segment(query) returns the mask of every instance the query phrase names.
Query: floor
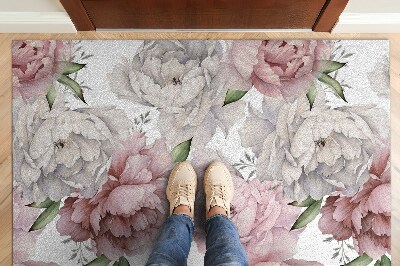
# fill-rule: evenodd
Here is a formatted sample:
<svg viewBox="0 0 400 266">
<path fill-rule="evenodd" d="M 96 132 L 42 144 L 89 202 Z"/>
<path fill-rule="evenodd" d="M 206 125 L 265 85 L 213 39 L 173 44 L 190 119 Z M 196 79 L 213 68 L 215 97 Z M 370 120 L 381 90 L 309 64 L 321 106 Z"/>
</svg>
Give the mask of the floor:
<svg viewBox="0 0 400 266">
<path fill-rule="evenodd" d="M 0 34 L 0 140 L 0 246 L 0 265 L 11 265 L 12 261 L 12 182 L 12 164 L 11 147 L 12 139 L 11 114 L 11 41 L 15 39 L 286 39 L 305 39 L 309 38 L 318 39 L 390 39 L 391 59 L 391 102 L 392 164 L 392 251 L 392 265 L 400 265 L 400 220 L 400 150 L 396 145 L 400 140 L 400 34 L 344 34 L 312 33 L 278 33 L 274 32 L 264 33 L 207 33 L 203 32 L 191 33 L 159 33 L 97 32 L 82 32 L 77 34 Z"/>
</svg>

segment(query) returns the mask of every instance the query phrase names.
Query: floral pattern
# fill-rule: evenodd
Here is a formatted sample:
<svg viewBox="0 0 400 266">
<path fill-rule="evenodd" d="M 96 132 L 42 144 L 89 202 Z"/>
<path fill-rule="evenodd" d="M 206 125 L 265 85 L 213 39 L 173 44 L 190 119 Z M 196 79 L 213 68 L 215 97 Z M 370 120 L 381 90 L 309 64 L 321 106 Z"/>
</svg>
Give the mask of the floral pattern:
<svg viewBox="0 0 400 266">
<path fill-rule="evenodd" d="M 165 194 L 167 171 L 171 169 L 171 158 L 163 142 L 157 141 L 150 147 L 145 147 L 145 139 L 143 135 L 136 133 L 122 144 L 122 148 L 115 152 L 108 172 L 109 178 L 94 197 L 90 198 L 68 197 L 60 211 L 60 218 L 57 223 L 57 229 L 61 235 L 70 235 L 73 241 L 80 242 L 89 239 L 93 239 L 99 256 L 104 254 L 108 258 L 117 260 L 120 256 L 137 254 L 142 246 L 150 244 L 155 237 L 163 222 L 167 210 Z"/>
<path fill-rule="evenodd" d="M 41 233 L 37 231 L 30 232 L 30 228 L 31 226 L 40 214 L 40 210 L 26 206 L 31 203 L 22 197 L 21 189 L 17 188 L 17 189 L 13 191 L 13 265 L 30 266 L 40 265 L 47 266 L 58 266 L 58 264 L 51 262 L 45 263 L 47 262 L 35 261 L 31 260 L 32 253 L 34 253 L 35 244 L 36 244 L 38 235 Z"/>
<path fill-rule="evenodd" d="M 283 181 L 286 193 L 294 200 L 303 200 L 310 196 L 315 199 L 320 199 L 339 188 L 344 188 L 344 193 L 353 195 L 369 177 L 368 164 L 375 146 L 382 145 L 382 140 L 388 136 L 388 118 L 385 110 L 373 109 L 369 106 L 358 106 L 334 108 L 327 107 L 321 94 L 322 99 L 318 98 L 311 111 L 306 96 L 300 97 L 291 103 L 269 98 L 264 98 L 263 107 L 263 114 L 253 110 L 253 116 L 249 116 L 240 132 L 242 142 L 245 147 L 255 147 L 256 150 L 262 147 L 257 163 L 257 174 L 263 179 Z M 272 118 L 268 112 L 268 111 L 275 108 L 277 116 Z M 251 135 L 250 131 L 257 133 Z"/>
<path fill-rule="evenodd" d="M 313 82 L 322 65 L 321 60 L 331 60 L 332 43 L 328 41 L 318 40 L 266 40 L 261 42 L 249 41 L 238 41 L 233 43 L 229 56 L 229 60 L 230 66 L 229 71 L 232 76 L 236 76 L 244 83 L 248 85 L 244 88 L 250 89 L 253 84 L 258 91 L 267 96 L 275 97 L 282 96 L 286 99 L 292 98 L 306 93 Z"/>
<path fill-rule="evenodd" d="M 355 241 L 355 246 L 360 255 L 364 252 L 374 259 L 378 259 L 387 252 L 390 252 L 390 238 L 391 234 L 390 211 L 391 202 L 390 195 L 390 164 L 389 162 L 390 150 L 388 146 L 383 146 L 374 153 L 372 164 L 369 170 L 370 177 L 357 194 L 352 197 L 346 196 L 339 192 L 328 197 L 325 206 L 321 209 L 322 217 L 319 221 L 319 227 L 324 234 L 332 234 L 335 239 L 340 240 L 344 240 L 353 237 Z"/>
<path fill-rule="evenodd" d="M 72 110 L 66 107 L 61 102 L 55 104 L 51 111 L 45 97 L 39 97 L 31 104 L 22 106 L 19 110 L 14 130 L 15 135 L 14 146 L 14 167 L 18 172 L 14 180 L 22 189 L 25 197 L 30 200 L 38 202 L 44 201 L 48 197 L 52 200 L 57 201 L 78 189 L 82 195 L 86 197 L 93 196 L 99 188 L 106 180 L 112 146 L 112 139 L 126 137 L 130 128 L 128 119 L 123 111 L 112 108 L 85 108 Z"/>
<path fill-rule="evenodd" d="M 226 108 L 222 109 L 226 92 L 223 76 L 218 75 L 223 54 L 221 43 L 214 41 L 207 42 L 201 41 L 150 41 L 144 43 L 139 52 L 131 61 L 121 63 L 115 67 L 109 76 L 111 89 L 121 98 L 140 104 L 156 107 L 160 112 L 158 123 L 162 135 L 166 137 L 172 147 L 184 141 L 194 138 L 193 142 L 205 145 L 214 134 L 218 124 L 232 126 L 223 115 L 226 113 L 231 113 L 231 109 L 224 112 Z"/>
<path fill-rule="evenodd" d="M 247 182 L 242 179 L 235 179 L 235 187 L 237 195 L 232 202 L 232 219 L 237 225 L 239 235 L 248 255 L 249 263 L 253 265 L 258 263 L 267 262 L 283 262 L 286 260 L 291 259 L 294 255 L 299 232 L 295 231 L 290 231 L 292 225 L 300 213 L 300 209 L 293 206 L 287 206 L 290 200 L 283 197 L 282 192 L 282 187 L 277 187 L 273 189 L 273 183 L 267 181 L 261 183 L 259 179 L 255 179 Z"/>
<path fill-rule="evenodd" d="M 175 161 L 190 160 L 194 166 L 201 184 L 205 168 L 213 160 L 223 160 L 234 178 L 235 196 L 231 204 L 231 214 L 251 265 L 336 265 L 359 260 L 381 262 L 390 260 L 390 179 L 388 50 L 386 41 L 264 40 L 206 41 L 194 40 L 160 41 L 86 41 L 22 40 L 13 42 L 13 127 L 14 265 L 84 265 L 88 264 L 143 265 L 169 211 L 164 188 Z M 204 213 L 205 197 L 203 189 L 199 189 L 196 195 L 194 244 L 196 248 L 189 259 L 200 265 L 205 251 Z M 58 243 L 57 247 L 46 246 L 49 236 Z M 335 254 L 317 250 L 324 245 L 332 249 Z M 371 49 L 369 42 L 383 51 Z M 355 251 L 348 253 L 343 245 Z M 63 253 L 46 252 L 53 249 Z"/>
<path fill-rule="evenodd" d="M 13 97 L 21 97 L 25 100 L 38 95 L 45 94 L 52 83 L 64 70 L 62 63 L 71 59 L 71 45 L 68 41 L 55 40 L 37 41 L 22 40 L 18 41 L 14 41 L 12 45 L 12 70 L 13 78 L 12 82 L 13 92 Z"/>
</svg>

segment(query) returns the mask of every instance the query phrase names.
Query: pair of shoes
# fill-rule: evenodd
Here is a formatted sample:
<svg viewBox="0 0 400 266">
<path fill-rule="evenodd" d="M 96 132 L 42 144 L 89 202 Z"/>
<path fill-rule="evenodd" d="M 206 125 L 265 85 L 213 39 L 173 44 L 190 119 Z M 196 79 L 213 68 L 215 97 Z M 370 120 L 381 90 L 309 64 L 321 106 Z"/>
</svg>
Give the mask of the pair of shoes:
<svg viewBox="0 0 400 266">
<path fill-rule="evenodd" d="M 222 208 L 226 211 L 228 218 L 230 215 L 230 203 L 233 197 L 234 191 L 233 181 L 228 169 L 222 162 L 215 161 L 210 164 L 205 173 L 204 180 L 204 189 L 206 196 L 206 211 L 208 212 L 212 207 L 217 206 Z M 180 205 L 185 205 L 189 207 L 193 217 L 194 215 L 194 204 L 197 185 L 197 176 L 195 171 L 189 162 L 185 161 L 177 164 L 172 171 L 171 175 L 170 175 L 166 191 L 167 197 L 170 203 L 170 215 L 173 213 L 174 209 Z"/>
</svg>

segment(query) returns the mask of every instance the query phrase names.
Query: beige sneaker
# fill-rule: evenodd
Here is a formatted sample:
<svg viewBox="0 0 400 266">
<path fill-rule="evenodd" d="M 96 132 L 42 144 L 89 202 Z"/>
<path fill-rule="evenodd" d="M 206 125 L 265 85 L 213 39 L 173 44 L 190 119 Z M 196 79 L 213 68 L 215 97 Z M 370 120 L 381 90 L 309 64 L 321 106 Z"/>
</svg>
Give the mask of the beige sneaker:
<svg viewBox="0 0 400 266">
<path fill-rule="evenodd" d="M 172 171 L 169 179 L 166 191 L 167 197 L 170 203 L 170 215 L 173 213 L 174 209 L 180 205 L 185 205 L 189 207 L 193 217 L 194 215 L 194 204 L 197 185 L 197 176 L 191 164 L 185 161 L 177 164 Z"/>
<path fill-rule="evenodd" d="M 223 163 L 218 161 L 213 161 L 209 166 L 206 171 L 204 178 L 204 188 L 206 196 L 206 211 L 208 212 L 212 207 L 217 206 L 221 207 L 227 212 L 227 216 L 230 217 L 230 204 L 232 200 L 234 193 L 234 188 L 233 181 L 228 169 Z"/>
</svg>

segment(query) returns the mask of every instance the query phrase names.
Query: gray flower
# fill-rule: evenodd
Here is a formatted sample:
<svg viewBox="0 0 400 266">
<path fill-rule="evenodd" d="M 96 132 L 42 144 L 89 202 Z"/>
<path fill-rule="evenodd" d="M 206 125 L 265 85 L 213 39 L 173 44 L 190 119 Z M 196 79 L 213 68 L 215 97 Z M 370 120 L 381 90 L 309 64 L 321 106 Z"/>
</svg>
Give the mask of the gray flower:
<svg viewBox="0 0 400 266">
<path fill-rule="evenodd" d="M 14 127 L 14 139 L 13 143 L 14 151 L 13 165 L 14 171 L 14 185 L 22 187 L 24 197 L 37 202 L 43 201 L 47 197 L 56 201 L 78 189 L 84 197 L 91 197 L 106 180 L 114 138 L 127 137 L 131 122 L 127 118 L 123 111 L 110 108 L 85 108 L 73 110 L 67 108 L 58 100 L 50 111 L 45 97 L 40 97 L 31 104 L 21 106 L 16 117 Z"/>
<path fill-rule="evenodd" d="M 252 147 L 255 153 L 259 155 L 257 162 L 257 176 L 262 179 L 282 181 L 286 193 L 294 200 L 303 200 L 309 195 L 315 199 L 319 199 L 339 188 L 345 193 L 354 195 L 358 189 L 369 177 L 369 169 L 373 147 L 388 137 L 388 115 L 384 110 L 369 106 L 361 106 L 343 107 L 332 109 L 325 104 L 324 95 L 319 94 L 317 99 L 311 111 L 306 97 L 302 96 L 292 103 L 286 103 L 282 101 L 265 97 L 263 104 L 263 113 L 251 111 L 252 115 L 247 119 L 240 134 L 244 147 Z"/>
<path fill-rule="evenodd" d="M 242 108 L 222 108 L 227 89 L 225 85 L 225 75 L 218 75 L 223 54 L 222 45 L 216 41 L 145 41 L 138 54 L 130 61 L 115 66 L 109 77 L 111 89 L 120 98 L 129 100 L 144 105 L 157 107 L 160 112 L 158 126 L 161 134 L 167 138 L 168 143 L 172 146 L 194 137 L 192 144 L 208 142 L 215 132 L 217 124 L 225 129 L 233 125 L 236 113 L 243 112 Z M 227 117 L 226 109 L 237 112 Z"/>
</svg>

